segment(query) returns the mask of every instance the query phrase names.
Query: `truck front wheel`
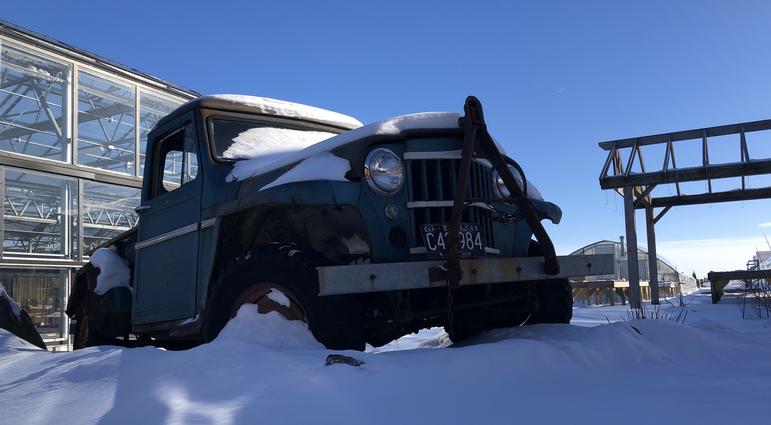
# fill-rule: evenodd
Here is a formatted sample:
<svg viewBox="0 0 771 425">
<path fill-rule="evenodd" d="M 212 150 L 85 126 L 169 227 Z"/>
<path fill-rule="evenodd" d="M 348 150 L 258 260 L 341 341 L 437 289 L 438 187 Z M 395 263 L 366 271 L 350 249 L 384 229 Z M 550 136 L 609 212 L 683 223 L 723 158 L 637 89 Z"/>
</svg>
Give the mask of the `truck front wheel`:
<svg viewBox="0 0 771 425">
<path fill-rule="evenodd" d="M 236 315 L 240 307 L 245 304 L 257 304 L 259 313 L 278 312 L 289 320 L 303 320 L 318 341 L 330 349 L 348 349 L 363 350 L 365 346 L 363 335 L 363 317 L 357 300 L 352 296 L 340 296 L 322 297 L 318 295 L 318 278 L 316 267 L 326 263 L 324 258 L 291 245 L 280 246 L 276 245 L 252 250 L 240 256 L 222 273 L 214 287 L 212 297 L 209 302 L 205 329 L 207 342 L 215 339 L 227 322 Z"/>
</svg>

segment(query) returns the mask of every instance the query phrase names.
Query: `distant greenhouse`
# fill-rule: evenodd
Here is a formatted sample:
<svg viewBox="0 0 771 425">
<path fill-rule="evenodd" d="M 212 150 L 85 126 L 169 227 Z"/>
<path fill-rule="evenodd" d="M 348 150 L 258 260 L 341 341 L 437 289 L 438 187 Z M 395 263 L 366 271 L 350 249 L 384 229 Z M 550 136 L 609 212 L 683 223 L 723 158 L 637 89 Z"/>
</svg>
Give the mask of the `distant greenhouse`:
<svg viewBox="0 0 771 425">
<path fill-rule="evenodd" d="M 615 266 L 615 273 L 611 275 L 592 276 L 591 280 L 628 280 L 628 262 L 626 252 L 626 245 L 622 242 L 606 240 L 602 240 L 585 246 L 577 250 L 569 255 L 613 254 Z M 658 281 L 660 284 L 677 283 L 690 283 L 690 280 L 694 280 L 691 276 L 687 276 L 677 271 L 676 268 L 660 256 L 658 256 Z M 638 262 L 639 266 L 640 280 L 649 281 L 648 252 L 638 247 Z"/>
</svg>

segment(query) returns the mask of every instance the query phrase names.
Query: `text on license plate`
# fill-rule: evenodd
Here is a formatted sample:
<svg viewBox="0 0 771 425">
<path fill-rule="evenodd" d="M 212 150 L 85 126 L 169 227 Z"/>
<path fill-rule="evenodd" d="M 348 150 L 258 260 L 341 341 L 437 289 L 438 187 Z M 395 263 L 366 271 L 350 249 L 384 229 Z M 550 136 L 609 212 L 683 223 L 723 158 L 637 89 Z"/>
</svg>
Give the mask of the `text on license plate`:
<svg viewBox="0 0 771 425">
<path fill-rule="evenodd" d="M 440 258 L 445 256 L 449 245 L 448 228 L 449 224 L 424 224 L 422 227 L 422 234 L 428 257 L 431 258 Z M 478 224 L 466 223 L 460 225 L 459 237 L 459 256 L 462 258 L 471 258 L 481 256 L 484 252 L 484 247 Z"/>
</svg>

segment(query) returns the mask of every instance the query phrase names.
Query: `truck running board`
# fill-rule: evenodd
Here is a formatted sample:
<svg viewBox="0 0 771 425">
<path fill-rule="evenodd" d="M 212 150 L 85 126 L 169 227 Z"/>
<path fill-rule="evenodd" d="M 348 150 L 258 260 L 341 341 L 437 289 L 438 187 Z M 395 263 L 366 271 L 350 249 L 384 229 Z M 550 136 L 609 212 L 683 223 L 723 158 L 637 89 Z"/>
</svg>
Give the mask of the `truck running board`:
<svg viewBox="0 0 771 425">
<path fill-rule="evenodd" d="M 319 295 L 324 296 L 439 287 L 446 287 L 448 283 L 445 274 L 434 272 L 445 264 L 442 260 L 426 261 L 318 267 L 319 285 Z M 609 254 L 565 256 L 557 257 L 561 271 L 556 275 L 545 273 L 544 257 L 494 258 L 466 259 L 458 260 L 463 273 L 458 285 L 472 285 L 541 280 L 611 274 L 615 273 L 613 255 Z"/>
</svg>

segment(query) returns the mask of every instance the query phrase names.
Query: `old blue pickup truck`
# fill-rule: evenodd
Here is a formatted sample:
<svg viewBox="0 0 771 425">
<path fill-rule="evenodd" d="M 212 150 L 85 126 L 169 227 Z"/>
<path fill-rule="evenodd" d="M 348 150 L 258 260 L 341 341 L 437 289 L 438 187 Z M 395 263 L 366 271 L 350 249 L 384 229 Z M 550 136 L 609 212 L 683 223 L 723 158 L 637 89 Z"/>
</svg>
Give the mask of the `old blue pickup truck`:
<svg viewBox="0 0 771 425">
<path fill-rule="evenodd" d="M 607 273 L 614 266 L 603 256 L 558 257 L 540 220 L 560 221 L 561 209 L 543 199 L 516 162 L 504 154 L 488 132 L 479 100 L 468 97 L 463 113 L 428 113 L 407 115 L 364 126 L 353 118 L 316 108 L 269 99 L 244 96 L 222 95 L 197 98 L 169 114 L 149 134 L 138 226 L 107 243 L 77 274 L 66 312 L 72 319 L 75 348 L 104 344 L 186 347 L 212 340 L 244 303 L 257 304 L 260 312 L 276 311 L 291 320 L 304 320 L 317 339 L 330 349 L 363 349 L 367 343 L 377 346 L 425 327 L 444 326 L 454 342 L 488 329 L 542 322 L 569 323 L 573 305 L 568 277 Z M 108 252 L 126 266 L 125 283 L 99 288 L 101 278 L 118 275 L 101 259 Z"/>
</svg>

